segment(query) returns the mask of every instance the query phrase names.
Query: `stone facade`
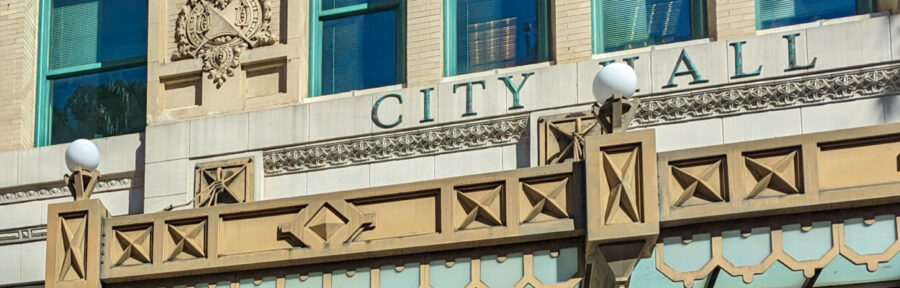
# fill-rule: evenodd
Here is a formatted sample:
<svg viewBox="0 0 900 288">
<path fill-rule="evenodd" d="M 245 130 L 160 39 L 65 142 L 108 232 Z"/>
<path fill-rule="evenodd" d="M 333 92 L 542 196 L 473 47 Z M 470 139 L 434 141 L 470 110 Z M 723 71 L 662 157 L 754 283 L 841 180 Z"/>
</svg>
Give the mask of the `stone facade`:
<svg viewBox="0 0 900 288">
<path fill-rule="evenodd" d="M 882 12 L 756 32 L 754 0 L 720 0 L 708 2 L 711 38 L 595 55 L 591 53 L 591 0 L 551 0 L 551 62 L 443 78 L 443 0 L 406 0 L 406 80 L 404 84 L 308 98 L 309 8 L 306 2 L 252 0 L 271 12 L 265 20 L 272 39 L 248 45 L 227 69 L 216 72 L 201 55 L 178 55 L 184 0 L 150 1 L 147 58 L 148 95 L 146 132 L 92 140 L 101 151 L 101 179 L 90 202 L 71 203 L 63 180 L 65 144 L 33 148 L 37 1 L 0 2 L 0 27 L 11 32 L 1 37 L 0 82 L 0 118 L 0 256 L 17 265 L 0 265 L 0 286 L 42 282 L 46 266 L 66 254 L 59 227 L 93 220 L 113 224 L 88 237 L 108 237 L 100 279 L 112 283 L 182 274 L 198 262 L 209 267 L 248 269 L 284 267 L 304 261 L 327 262 L 312 254 L 268 255 L 256 263 L 231 254 L 258 253 L 237 241 L 197 238 L 201 229 L 257 229 L 254 222 L 279 231 L 282 242 L 254 234 L 265 249 L 312 249 L 348 261 L 366 249 L 405 261 L 402 249 L 431 253 L 460 249 L 461 242 L 488 249 L 509 243 L 510 255 L 466 260 L 467 273 L 520 257 L 524 267 L 532 270 L 546 247 L 548 259 L 564 259 L 572 246 L 580 257 L 618 250 L 630 256 L 606 261 L 626 264 L 595 272 L 621 283 L 637 261 L 657 261 L 652 268 L 687 285 L 711 274 L 713 265 L 749 280 L 768 264 L 736 266 L 720 255 L 696 270 L 672 270 L 665 261 L 675 253 L 666 239 L 690 240 L 666 228 L 698 224 L 710 219 L 744 219 L 774 213 L 759 203 L 774 203 L 783 209 L 797 202 L 773 200 L 778 192 L 803 202 L 803 212 L 863 206 L 882 200 L 894 203 L 895 197 L 864 187 L 893 181 L 888 174 L 857 175 L 869 182 L 844 179 L 817 183 L 812 170 L 830 177 L 839 174 L 832 162 L 855 155 L 888 160 L 900 116 L 899 16 Z M 633 63 L 640 82 L 632 136 L 593 134 L 558 123 L 591 116 L 593 76 L 609 61 Z M 392 263 L 390 269 L 327 271 L 317 277 L 332 279 L 367 274 L 376 279 L 405 271 L 453 268 L 452 256 L 427 254 L 442 261 L 438 266 L 418 258 L 410 267 Z M 897 249 L 861 257 L 845 247 L 833 251 L 855 262 L 876 266 Z M 795 179 L 790 186 L 754 188 L 750 179 L 756 173 Z M 597 207 L 613 207 L 603 214 L 560 207 L 579 197 Z M 640 192 L 614 186 L 636 171 L 643 173 Z M 868 193 L 865 199 L 813 194 L 834 189 Z M 350 248 L 324 249 L 330 242 L 391 241 Z M 827 147 L 823 164 L 791 154 L 798 151 L 818 156 L 817 147 Z M 231 205 L 210 205 L 208 195 L 235 195 Z M 542 161 L 567 149 L 586 151 L 583 156 Z M 608 238 L 615 225 L 631 225 L 625 238 Z M 805 272 L 822 268 L 824 263 L 786 263 Z M 603 175 L 578 188 L 579 172 Z M 587 268 L 580 267 L 579 274 L 556 283 L 561 286 L 581 281 Z M 336 218 L 363 234 L 333 230 Z M 412 215 L 391 212 L 391 204 L 417 208 Z M 558 246 L 541 244 L 519 251 L 525 241 L 561 242 Z M 879 9 L 896 11 L 896 1 L 879 1 Z M 66 212 L 88 211 L 98 219 L 77 218 Z M 857 151 L 833 143 L 860 140 Z M 55 268 L 47 269 L 48 285 L 60 278 Z M 576 220 L 590 223 L 589 231 L 574 229 Z M 774 169 L 788 159 L 797 170 Z M 404 227 L 388 225 L 426 215 Z M 521 285 L 538 281 L 526 270 Z M 212 255 L 226 255 L 220 262 L 203 262 Z M 640 193 L 640 202 L 629 202 L 630 193 Z M 416 246 L 414 239 L 442 244 Z M 269 281 L 254 273 L 250 283 Z M 618 200 L 593 195 L 619 193 Z M 86 277 L 66 272 L 62 280 Z M 753 197 L 727 191 L 755 191 Z M 589 165 L 572 164 L 572 159 L 590 161 Z M 280 283 L 297 280 L 279 274 Z M 717 171 L 717 180 L 702 172 Z M 786 259 L 778 250 L 771 259 Z"/>
</svg>

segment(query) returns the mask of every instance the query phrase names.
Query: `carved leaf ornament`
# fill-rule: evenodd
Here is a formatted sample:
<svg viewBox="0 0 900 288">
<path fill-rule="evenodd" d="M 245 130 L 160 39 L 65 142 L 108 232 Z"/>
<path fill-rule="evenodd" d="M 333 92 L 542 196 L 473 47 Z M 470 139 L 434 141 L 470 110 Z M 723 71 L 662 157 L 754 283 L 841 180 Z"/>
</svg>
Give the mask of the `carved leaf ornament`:
<svg viewBox="0 0 900 288">
<path fill-rule="evenodd" d="M 272 16 L 272 10 L 268 0 L 187 0 L 176 21 L 175 41 L 177 45 L 177 49 L 172 57 L 174 60 L 198 58 L 203 61 L 203 72 L 216 83 L 217 88 L 222 86 L 228 77 L 234 76 L 234 70 L 240 66 L 240 56 L 245 49 L 270 45 L 277 41 L 272 34 L 270 24 Z"/>
</svg>

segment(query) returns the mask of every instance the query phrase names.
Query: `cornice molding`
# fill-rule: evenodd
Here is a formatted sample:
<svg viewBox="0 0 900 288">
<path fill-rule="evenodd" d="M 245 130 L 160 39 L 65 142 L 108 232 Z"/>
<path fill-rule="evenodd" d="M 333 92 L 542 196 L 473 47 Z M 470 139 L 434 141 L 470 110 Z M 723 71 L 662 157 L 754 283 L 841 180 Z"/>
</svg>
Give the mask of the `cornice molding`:
<svg viewBox="0 0 900 288">
<path fill-rule="evenodd" d="M 749 85 L 734 86 L 713 90 L 642 98 L 632 127 L 640 127 L 660 125 L 665 123 L 734 115 L 776 109 L 791 108 L 867 97 L 880 96 L 900 91 L 900 63 L 886 66 L 876 67 L 860 70 L 848 70 L 807 78 L 786 80 Z"/>
<path fill-rule="evenodd" d="M 72 197 L 69 188 L 61 181 L 54 181 L 22 187 L 22 186 L 0 189 L 0 205 L 12 204 L 16 203 L 65 197 Z M 131 189 L 143 186 L 143 174 L 125 173 L 126 174 L 103 175 L 97 184 L 94 193 L 99 193 Z"/>
<path fill-rule="evenodd" d="M 47 229 L 46 225 L 39 225 L 30 227 L 18 228 L 0 231 L 0 246 L 29 242 L 46 240 L 47 234 Z"/>
<path fill-rule="evenodd" d="M 337 167 L 402 159 L 448 152 L 455 152 L 515 143 L 528 133 L 528 115 L 518 115 L 518 116 L 499 118 L 476 122 L 425 129 L 329 143 L 299 146 L 264 152 L 265 172 L 266 176 L 311 171 Z"/>
</svg>

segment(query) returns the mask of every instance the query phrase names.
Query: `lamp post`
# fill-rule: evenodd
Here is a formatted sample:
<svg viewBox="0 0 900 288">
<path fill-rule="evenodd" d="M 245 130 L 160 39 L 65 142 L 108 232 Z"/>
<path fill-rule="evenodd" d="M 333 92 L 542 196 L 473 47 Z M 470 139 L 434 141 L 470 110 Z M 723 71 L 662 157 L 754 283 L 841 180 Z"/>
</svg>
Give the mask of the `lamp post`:
<svg viewBox="0 0 900 288">
<path fill-rule="evenodd" d="M 75 201 L 85 200 L 89 199 L 101 174 L 97 169 L 100 159 L 99 150 L 93 142 L 85 139 L 78 139 L 69 144 L 66 150 L 65 159 L 67 167 L 72 174 L 68 174 L 64 175 L 64 180 L 70 191 Z"/>
<path fill-rule="evenodd" d="M 639 103 L 639 99 L 630 98 L 635 93 L 637 86 L 637 76 L 634 70 L 631 66 L 621 63 L 612 63 L 602 68 L 596 75 L 593 81 L 593 93 L 596 99 L 596 103 L 592 106 L 592 112 L 604 129 L 606 133 L 620 133 L 626 131 L 629 123 L 633 118 L 636 108 Z"/>
</svg>

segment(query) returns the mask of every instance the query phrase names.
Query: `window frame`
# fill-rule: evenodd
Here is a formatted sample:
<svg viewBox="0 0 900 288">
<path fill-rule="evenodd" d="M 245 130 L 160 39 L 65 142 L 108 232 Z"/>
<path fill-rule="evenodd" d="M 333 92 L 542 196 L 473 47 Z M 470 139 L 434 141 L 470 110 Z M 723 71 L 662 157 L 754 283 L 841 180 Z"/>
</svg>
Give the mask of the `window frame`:
<svg viewBox="0 0 900 288">
<path fill-rule="evenodd" d="M 382 1 L 373 3 L 364 3 L 326 10 L 322 10 L 322 0 L 310 0 L 310 29 L 308 65 L 309 71 L 309 77 L 308 86 L 309 98 L 323 96 L 321 91 L 322 85 L 322 67 L 323 21 L 355 16 L 389 10 L 395 10 L 396 14 L 396 57 L 397 61 L 396 84 L 404 84 L 406 77 L 406 18 L 405 1 L 401 0 Z M 379 87 L 370 87 L 366 89 Z"/>
<path fill-rule="evenodd" d="M 690 19 L 691 39 L 685 41 L 701 39 L 709 37 L 708 30 L 708 4 L 706 0 L 688 0 Z M 604 45 L 603 32 L 603 23 L 602 2 L 605 0 L 591 0 L 592 44 L 592 54 L 599 54 L 606 53 Z M 654 46 L 654 45 L 643 46 L 645 47 Z"/>
<path fill-rule="evenodd" d="M 36 68 L 37 72 L 36 85 L 34 135 L 34 147 L 51 145 L 52 133 L 52 105 L 49 93 L 52 80 L 122 69 L 145 66 L 147 62 L 147 55 L 123 59 L 111 60 L 55 69 L 49 69 L 50 26 L 53 0 L 40 0 L 39 4 L 38 27 L 38 50 Z M 149 18 L 149 1 L 147 1 L 148 13 Z"/>
<path fill-rule="evenodd" d="M 853 16 L 873 13 L 877 11 L 878 7 L 876 0 L 855 0 L 856 4 L 856 14 Z M 806 23 L 810 23 L 819 20 L 815 20 L 810 22 L 799 23 L 790 25 L 779 26 L 766 28 L 762 28 L 762 22 L 760 16 L 760 0 L 754 0 L 755 8 L 755 26 L 756 30 L 766 30 L 795 25 L 801 25 Z M 821 20 L 827 20 L 825 19 L 818 19 Z M 846 17 L 852 17 L 851 15 Z M 829 19 L 835 19 L 834 17 Z"/>
<path fill-rule="evenodd" d="M 443 3 L 443 39 L 444 59 L 443 77 L 450 77 L 459 75 L 457 68 L 457 54 L 456 47 L 457 31 L 456 27 L 457 21 L 457 0 L 444 0 Z M 537 18 L 539 23 L 547 23 L 538 27 L 537 48 L 539 61 L 531 64 L 545 62 L 551 60 L 550 54 L 551 46 L 549 33 L 551 29 L 550 16 L 550 0 L 537 0 L 538 11 L 537 12 Z M 469 72 L 473 74 L 479 72 Z"/>
</svg>

